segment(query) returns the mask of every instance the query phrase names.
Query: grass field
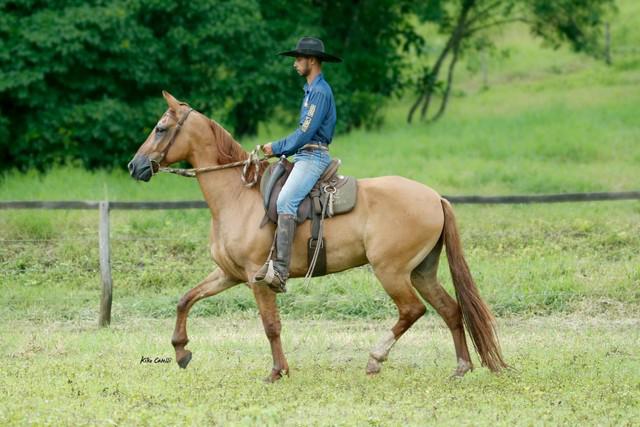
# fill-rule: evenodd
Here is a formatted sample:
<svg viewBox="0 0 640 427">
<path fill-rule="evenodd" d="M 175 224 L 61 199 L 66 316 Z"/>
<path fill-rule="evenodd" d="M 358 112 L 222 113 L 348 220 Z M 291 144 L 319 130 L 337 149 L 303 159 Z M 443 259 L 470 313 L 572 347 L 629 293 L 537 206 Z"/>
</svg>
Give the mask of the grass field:
<svg viewBox="0 0 640 427">
<path fill-rule="evenodd" d="M 64 321 L 49 323 L 20 321 L 0 324 L 4 344 L 0 352 L 4 365 L 0 373 L 0 424 L 77 425 L 435 425 L 636 425 L 640 414 L 640 320 L 614 316 L 611 311 L 605 316 L 592 314 L 535 318 L 505 318 L 499 321 L 504 353 L 515 370 L 497 376 L 480 367 L 461 380 L 448 380 L 455 365 L 451 336 L 438 318 L 421 319 L 395 346 L 380 375 L 368 378 L 364 373 L 369 347 L 385 332 L 393 319 L 340 321 L 285 321 L 284 345 L 293 372 L 276 386 L 261 383 L 271 364 L 267 343 L 258 318 L 201 318 L 190 322 L 194 360 L 186 371 L 180 370 L 172 363 L 140 363 L 142 357 L 173 358 L 166 332 L 173 326 L 170 320 L 140 319 L 119 323 L 107 330 L 96 330 L 94 322 Z"/>
<path fill-rule="evenodd" d="M 398 342 L 380 376 L 370 379 L 363 374 L 368 350 L 394 322 L 395 308 L 367 267 L 314 280 L 308 285 L 293 279 L 287 294 L 278 296 L 284 321 L 284 345 L 293 373 L 275 387 L 261 384 L 272 362 L 251 292 L 243 285 L 197 304 L 191 312 L 189 329 L 194 360 L 185 372 L 173 363 L 140 363 L 141 356 L 174 358 L 169 341 L 178 298 L 215 268 L 208 254 L 209 213 L 205 211 L 112 211 L 111 224 L 114 301 L 111 329 L 96 329 L 100 289 L 96 211 L 0 211 L 0 332 L 4 365 L 0 373 L 0 425 L 206 425 L 404 425 L 635 425 L 640 413 L 640 201 L 595 203 L 497 206 L 455 205 L 466 256 L 482 295 L 498 316 L 505 356 L 516 370 L 495 377 L 482 367 L 458 382 L 446 379 L 456 364 L 450 335 L 432 309 Z M 331 152 L 343 160 L 343 173 L 363 177 L 392 174 L 410 177 L 449 195 L 640 190 L 640 58 L 615 53 L 613 66 L 563 50 L 547 50 L 516 26 L 498 36 L 511 55 L 489 59 L 489 89 L 483 89 L 479 75 L 463 67 L 446 117 L 434 125 L 404 123 L 410 97 L 390 103 L 383 128 L 337 136 Z M 122 171 L 88 172 L 65 166 L 44 175 L 6 173 L 0 180 L 0 200 L 201 200 L 200 191 L 194 180 L 173 176 L 155 176 L 150 184 L 135 183 Z M 621 12 L 612 25 L 614 46 L 640 43 L 636 1 L 619 1 Z M 259 137 L 241 142 L 248 148 L 283 135 L 288 129 L 273 123 L 261 128 Z M 445 287 L 453 291 L 445 260 L 439 273 Z"/>
</svg>

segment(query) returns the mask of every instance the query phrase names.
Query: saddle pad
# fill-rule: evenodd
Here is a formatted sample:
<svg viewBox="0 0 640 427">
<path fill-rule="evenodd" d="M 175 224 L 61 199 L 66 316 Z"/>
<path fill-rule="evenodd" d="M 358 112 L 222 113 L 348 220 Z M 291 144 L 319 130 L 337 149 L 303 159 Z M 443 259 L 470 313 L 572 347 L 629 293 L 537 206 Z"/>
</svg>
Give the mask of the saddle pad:
<svg viewBox="0 0 640 427">
<path fill-rule="evenodd" d="M 342 181 L 336 185 L 336 193 L 334 194 L 333 209 L 333 215 L 350 212 L 354 208 L 357 200 L 357 179 L 351 175 L 346 177 L 341 177 Z"/>
<path fill-rule="evenodd" d="M 276 206 L 277 198 L 294 165 L 286 160 L 282 160 L 269 166 L 262 175 L 260 186 L 265 212 L 265 217 L 262 222 L 261 227 L 269 221 L 277 224 L 277 210 Z M 333 199 L 333 208 L 331 212 L 328 208 L 327 213 L 337 214 L 346 213 L 352 210 L 356 203 L 357 185 L 357 179 L 354 177 L 345 177 L 333 175 L 329 182 L 325 182 L 321 185 L 317 183 L 315 189 L 319 188 L 321 190 L 327 185 L 333 186 L 336 190 Z M 313 204 L 310 196 L 308 194 L 301 204 L 298 209 L 296 221 L 299 224 L 312 217 L 314 213 Z"/>
</svg>

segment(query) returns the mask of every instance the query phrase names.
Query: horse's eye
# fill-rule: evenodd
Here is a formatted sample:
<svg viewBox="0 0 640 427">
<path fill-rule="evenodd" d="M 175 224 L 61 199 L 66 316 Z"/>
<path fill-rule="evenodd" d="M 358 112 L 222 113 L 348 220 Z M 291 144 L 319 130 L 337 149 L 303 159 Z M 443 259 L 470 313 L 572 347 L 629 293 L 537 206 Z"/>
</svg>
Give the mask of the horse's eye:
<svg viewBox="0 0 640 427">
<path fill-rule="evenodd" d="M 159 126 L 155 128 L 156 134 L 160 134 L 166 131 L 166 128 L 162 127 L 159 127 Z"/>
</svg>

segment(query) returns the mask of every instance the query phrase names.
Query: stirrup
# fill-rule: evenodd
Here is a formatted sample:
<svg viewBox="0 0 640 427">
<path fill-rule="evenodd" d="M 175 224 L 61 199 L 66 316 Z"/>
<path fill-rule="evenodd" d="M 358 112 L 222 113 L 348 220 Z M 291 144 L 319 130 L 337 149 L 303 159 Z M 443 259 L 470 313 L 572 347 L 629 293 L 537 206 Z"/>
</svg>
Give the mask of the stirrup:
<svg viewBox="0 0 640 427">
<path fill-rule="evenodd" d="M 266 284 L 265 279 L 266 276 L 268 272 L 270 263 L 272 263 L 271 259 L 270 261 L 265 262 L 260 268 L 254 275 L 251 281 L 253 283 L 255 283 Z"/>
<path fill-rule="evenodd" d="M 285 293 L 286 291 L 285 283 L 279 273 L 275 270 L 273 260 L 270 260 L 262 266 L 256 273 L 253 278 L 252 283 L 260 285 L 266 285 L 270 287 L 274 292 L 279 293 Z"/>
</svg>

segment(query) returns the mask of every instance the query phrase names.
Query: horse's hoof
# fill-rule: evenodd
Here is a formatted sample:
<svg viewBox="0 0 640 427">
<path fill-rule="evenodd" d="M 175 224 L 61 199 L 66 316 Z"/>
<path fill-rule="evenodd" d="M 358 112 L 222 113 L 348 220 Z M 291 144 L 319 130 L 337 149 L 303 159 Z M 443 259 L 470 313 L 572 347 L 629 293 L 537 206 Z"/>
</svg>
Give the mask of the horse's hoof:
<svg viewBox="0 0 640 427">
<path fill-rule="evenodd" d="M 288 371 L 286 370 L 272 370 L 271 374 L 262 380 L 266 383 L 273 383 L 283 378 L 283 376 L 288 375 Z"/>
<path fill-rule="evenodd" d="M 369 375 L 373 375 L 377 374 L 381 371 L 382 365 L 379 361 L 373 358 L 369 358 L 369 360 L 366 369 L 366 374 Z"/>
<path fill-rule="evenodd" d="M 192 358 L 192 352 L 188 350 L 185 350 L 186 354 L 181 358 L 177 361 L 178 364 L 180 368 L 185 369 L 191 360 Z"/>
<path fill-rule="evenodd" d="M 263 379 L 263 382 L 267 384 L 271 384 L 274 383 L 280 379 L 282 378 L 279 376 L 275 376 L 272 374 Z"/>
<path fill-rule="evenodd" d="M 453 379 L 457 379 L 461 378 L 469 371 L 473 369 L 472 365 L 468 362 L 464 361 L 465 360 L 459 360 L 458 366 L 450 378 Z"/>
</svg>

